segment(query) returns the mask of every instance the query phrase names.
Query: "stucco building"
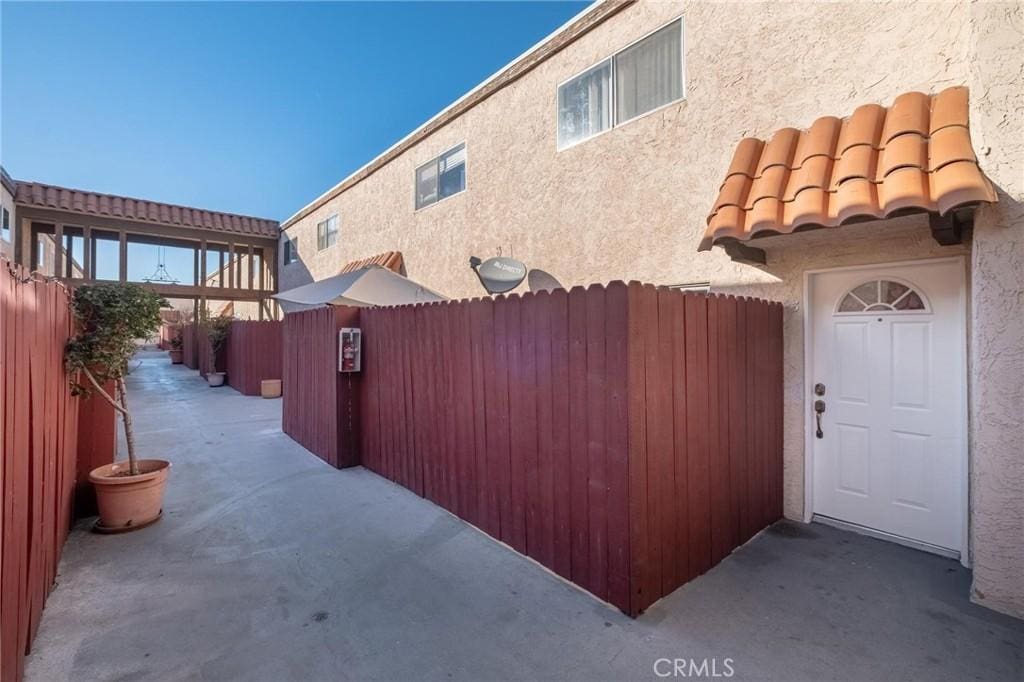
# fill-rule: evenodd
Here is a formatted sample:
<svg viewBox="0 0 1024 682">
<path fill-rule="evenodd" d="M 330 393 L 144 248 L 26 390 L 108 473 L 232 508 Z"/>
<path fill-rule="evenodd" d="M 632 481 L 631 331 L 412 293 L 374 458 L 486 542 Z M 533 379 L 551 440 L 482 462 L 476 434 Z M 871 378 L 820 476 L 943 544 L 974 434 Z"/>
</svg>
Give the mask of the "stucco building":
<svg viewBox="0 0 1024 682">
<path fill-rule="evenodd" d="M 470 256 L 511 255 L 568 286 L 615 280 L 639 280 L 664 285 L 710 286 L 711 292 L 761 296 L 786 303 L 785 511 L 788 518 L 830 520 L 960 559 L 974 567 L 973 600 L 999 610 L 1024 616 L 1024 187 L 1024 20 L 1020 3 L 798 3 L 598 2 L 283 223 L 279 267 L 281 290 L 336 274 L 349 261 L 400 250 L 408 276 L 453 298 L 484 294 L 468 264 Z"/>
</svg>

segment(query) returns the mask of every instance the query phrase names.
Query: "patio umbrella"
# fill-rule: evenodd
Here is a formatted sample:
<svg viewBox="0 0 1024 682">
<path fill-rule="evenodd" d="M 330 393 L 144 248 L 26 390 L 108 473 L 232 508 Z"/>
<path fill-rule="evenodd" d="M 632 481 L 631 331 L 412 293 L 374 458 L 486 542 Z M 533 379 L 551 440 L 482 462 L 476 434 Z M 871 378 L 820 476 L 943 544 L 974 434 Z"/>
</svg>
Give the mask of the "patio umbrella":
<svg viewBox="0 0 1024 682">
<path fill-rule="evenodd" d="M 361 269 L 331 277 L 276 294 L 272 297 L 282 301 L 310 305 L 341 305 L 358 307 L 385 306 L 443 301 L 447 298 L 389 269 L 376 265 L 371 265 Z"/>
</svg>

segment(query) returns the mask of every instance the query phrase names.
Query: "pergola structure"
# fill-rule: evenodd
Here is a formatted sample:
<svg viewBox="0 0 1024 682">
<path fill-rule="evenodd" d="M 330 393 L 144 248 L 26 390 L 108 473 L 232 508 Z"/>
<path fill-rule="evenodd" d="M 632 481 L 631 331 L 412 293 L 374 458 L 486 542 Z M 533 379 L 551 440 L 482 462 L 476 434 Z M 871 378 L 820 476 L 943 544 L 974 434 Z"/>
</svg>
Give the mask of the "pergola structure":
<svg viewBox="0 0 1024 682">
<path fill-rule="evenodd" d="M 136 244 L 192 250 L 192 281 L 174 283 L 157 278 L 139 283 L 168 298 L 192 300 L 197 311 L 211 301 L 249 302 L 258 308 L 257 319 L 277 318 L 279 308 L 271 296 L 277 292 L 277 250 L 279 225 L 277 221 L 53 186 L 41 183 L 16 181 L 14 259 L 18 263 L 74 286 L 102 281 L 129 281 L 129 246 Z M 101 253 L 110 260 L 116 252 L 116 268 L 109 262 L 100 268 Z"/>
</svg>

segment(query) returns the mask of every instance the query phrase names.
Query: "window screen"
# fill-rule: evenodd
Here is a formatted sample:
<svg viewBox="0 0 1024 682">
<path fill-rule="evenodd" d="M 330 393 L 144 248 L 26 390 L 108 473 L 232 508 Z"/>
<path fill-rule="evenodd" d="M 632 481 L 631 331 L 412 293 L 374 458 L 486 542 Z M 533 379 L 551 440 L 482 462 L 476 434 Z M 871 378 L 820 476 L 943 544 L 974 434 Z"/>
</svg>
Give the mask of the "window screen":
<svg viewBox="0 0 1024 682">
<path fill-rule="evenodd" d="M 616 122 L 624 122 L 682 97 L 682 67 L 680 22 L 676 21 L 636 44 L 615 55 L 616 105 Z"/>
<path fill-rule="evenodd" d="M 611 127 L 611 60 L 607 60 L 560 86 L 558 90 L 558 146 L 564 147 L 594 135 Z"/>
</svg>

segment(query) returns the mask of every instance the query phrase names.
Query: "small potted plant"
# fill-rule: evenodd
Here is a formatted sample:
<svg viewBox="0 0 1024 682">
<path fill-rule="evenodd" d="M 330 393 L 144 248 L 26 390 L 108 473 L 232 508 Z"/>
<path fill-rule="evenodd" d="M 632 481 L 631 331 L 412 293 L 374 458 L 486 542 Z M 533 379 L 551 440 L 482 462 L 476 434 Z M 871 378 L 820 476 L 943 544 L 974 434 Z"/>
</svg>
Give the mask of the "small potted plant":
<svg viewBox="0 0 1024 682">
<path fill-rule="evenodd" d="M 220 353 L 228 339 L 233 318 L 224 316 L 212 316 L 204 310 L 203 319 L 203 325 L 206 331 L 209 342 L 210 352 L 210 370 L 207 374 L 208 384 L 212 387 L 222 386 L 225 382 L 226 373 L 217 370 L 217 361 Z"/>
<path fill-rule="evenodd" d="M 74 292 L 71 306 L 77 322 L 77 334 L 66 344 L 65 357 L 73 394 L 80 396 L 96 395 L 107 401 L 123 419 L 128 460 L 98 467 L 90 472 L 89 479 L 95 486 L 100 516 L 95 528 L 103 532 L 120 532 L 142 528 L 158 520 L 162 513 L 162 504 L 170 463 L 160 459 L 141 459 L 137 457 L 132 421 L 128 406 L 125 378 L 130 360 L 136 351 L 135 339 L 146 338 L 160 326 L 160 309 L 168 304 L 162 297 L 138 285 L 126 283 L 106 283 L 79 287 Z"/>
<path fill-rule="evenodd" d="M 179 325 L 175 325 L 170 340 L 170 346 L 169 355 L 172 364 L 183 364 L 183 328 Z"/>
</svg>

